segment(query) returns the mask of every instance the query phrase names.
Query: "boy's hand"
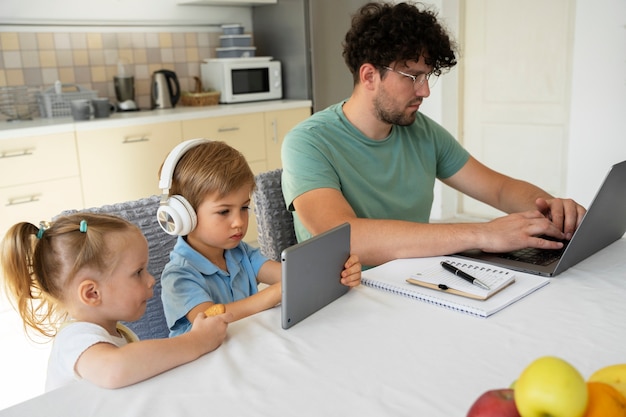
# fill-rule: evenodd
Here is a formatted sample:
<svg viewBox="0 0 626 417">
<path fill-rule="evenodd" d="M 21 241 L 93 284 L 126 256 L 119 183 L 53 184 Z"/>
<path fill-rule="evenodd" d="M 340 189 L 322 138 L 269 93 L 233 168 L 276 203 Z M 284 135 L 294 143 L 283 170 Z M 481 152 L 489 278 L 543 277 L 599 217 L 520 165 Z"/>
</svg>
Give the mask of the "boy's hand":
<svg viewBox="0 0 626 417">
<path fill-rule="evenodd" d="M 199 313 L 196 317 L 193 322 L 190 332 L 196 335 L 200 340 L 207 352 L 213 351 L 222 344 L 226 337 L 228 324 L 233 318 L 231 313 L 226 313 L 211 317 L 207 317 L 205 313 Z"/>
<path fill-rule="evenodd" d="M 344 269 L 341 274 L 341 283 L 346 286 L 350 287 L 354 287 L 358 286 L 361 282 L 361 270 L 362 268 L 357 255 L 352 254 L 348 259 L 344 265 Z"/>
</svg>

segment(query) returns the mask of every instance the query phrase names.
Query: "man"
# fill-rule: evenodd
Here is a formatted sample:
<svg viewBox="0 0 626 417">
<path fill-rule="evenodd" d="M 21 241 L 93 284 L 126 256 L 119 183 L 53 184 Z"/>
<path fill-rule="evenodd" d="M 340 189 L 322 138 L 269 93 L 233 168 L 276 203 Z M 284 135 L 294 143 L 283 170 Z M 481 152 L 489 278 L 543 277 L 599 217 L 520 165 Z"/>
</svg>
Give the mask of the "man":
<svg viewBox="0 0 626 417">
<path fill-rule="evenodd" d="M 559 249 L 563 243 L 539 237 L 545 235 L 557 239 L 570 239 L 586 210 L 573 200 L 556 198 L 534 185 L 505 176 L 486 167 L 475 159 L 442 127 L 418 111 L 423 99 L 430 95 L 429 83 L 457 63 L 453 43 L 432 12 L 407 3 L 393 4 L 368 3 L 353 16 L 352 25 L 345 38 L 343 56 L 354 78 L 354 89 L 349 99 L 315 114 L 294 128 L 286 137 L 282 148 L 283 190 L 288 208 L 293 211 L 298 240 L 302 240 L 348 221 L 352 228 L 352 252 L 358 255 L 363 265 L 375 265 L 398 258 L 446 255 L 470 249 L 501 252 L 527 247 Z M 433 186 L 437 178 L 459 191 L 510 214 L 484 223 L 428 224 L 433 198 Z"/>
</svg>

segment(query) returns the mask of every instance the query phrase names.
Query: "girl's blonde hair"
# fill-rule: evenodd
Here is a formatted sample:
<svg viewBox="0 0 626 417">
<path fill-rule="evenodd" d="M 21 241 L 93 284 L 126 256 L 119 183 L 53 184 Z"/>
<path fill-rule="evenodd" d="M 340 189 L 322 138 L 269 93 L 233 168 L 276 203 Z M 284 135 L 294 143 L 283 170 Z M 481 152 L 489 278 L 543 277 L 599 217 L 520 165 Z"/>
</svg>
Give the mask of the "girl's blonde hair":
<svg viewBox="0 0 626 417">
<path fill-rule="evenodd" d="M 79 213 L 60 217 L 47 227 L 42 223 L 39 227 L 27 222 L 18 223 L 9 229 L 2 243 L 1 261 L 5 287 L 24 323 L 25 330 L 31 328 L 45 336 L 52 337 L 56 334 L 58 324 L 68 316 L 62 306 L 65 301 L 65 290 L 79 271 L 87 267 L 100 271 L 105 271 L 111 254 L 105 238 L 109 233 L 133 230 L 136 226 L 122 218 L 104 214 Z"/>
<path fill-rule="evenodd" d="M 237 150 L 222 141 L 209 141 L 189 149 L 178 162 L 173 172 L 172 184 L 170 190 L 170 195 L 181 195 L 190 203 L 195 211 L 207 195 L 217 192 L 220 198 L 248 184 L 253 188 L 255 184 L 254 176 L 244 156 Z"/>
</svg>

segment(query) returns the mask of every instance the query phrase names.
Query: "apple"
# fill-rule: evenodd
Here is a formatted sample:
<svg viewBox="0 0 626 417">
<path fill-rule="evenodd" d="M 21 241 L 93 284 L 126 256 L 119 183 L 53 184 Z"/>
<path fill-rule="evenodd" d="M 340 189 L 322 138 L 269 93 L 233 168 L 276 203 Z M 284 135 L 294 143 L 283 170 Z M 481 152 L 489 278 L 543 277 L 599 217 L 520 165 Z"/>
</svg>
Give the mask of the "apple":
<svg viewBox="0 0 626 417">
<path fill-rule="evenodd" d="M 467 417 L 520 417 L 514 401 L 514 389 L 506 388 L 501 389 L 495 389 L 484 392 L 473 404 L 467 413 Z"/>
<path fill-rule="evenodd" d="M 571 364 L 560 358 L 550 356 L 546 356 L 537 359 L 525 368 L 515 383 L 514 397 L 517 408 L 522 417 L 582 417 L 585 413 L 588 401 L 588 394 L 586 382 L 578 371 Z"/>
</svg>

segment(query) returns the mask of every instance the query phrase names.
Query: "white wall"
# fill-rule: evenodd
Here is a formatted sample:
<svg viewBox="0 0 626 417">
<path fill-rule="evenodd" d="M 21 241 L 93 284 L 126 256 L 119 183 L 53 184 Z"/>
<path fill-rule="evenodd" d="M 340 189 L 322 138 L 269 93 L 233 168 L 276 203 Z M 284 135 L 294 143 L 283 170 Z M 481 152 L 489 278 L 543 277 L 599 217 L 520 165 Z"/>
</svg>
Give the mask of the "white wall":
<svg viewBox="0 0 626 417">
<path fill-rule="evenodd" d="M 591 201 L 611 165 L 626 159 L 626 0 L 576 0 L 573 46 L 571 98 L 565 197 L 571 197 L 587 207 Z M 445 76 L 441 85 L 434 89 L 420 110 L 441 123 L 454 134 L 458 136 L 458 74 L 454 72 Z M 460 5 L 463 0 L 434 0 L 429 2 L 440 10 L 440 17 L 444 19 L 452 33 L 458 38 L 459 28 Z M 433 219 L 447 218 L 455 213 L 456 199 L 449 189 L 438 185 L 432 215 Z"/>
<path fill-rule="evenodd" d="M 610 165 L 626 159 L 626 0 L 577 0 L 573 57 L 573 64 L 567 183 L 567 195 L 587 206 L 592 200 Z"/>
</svg>

